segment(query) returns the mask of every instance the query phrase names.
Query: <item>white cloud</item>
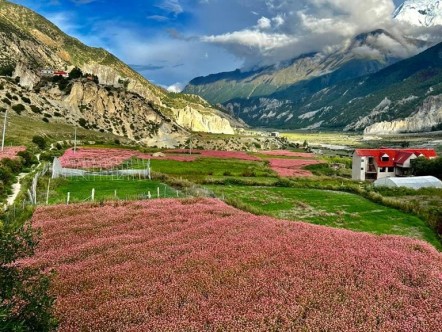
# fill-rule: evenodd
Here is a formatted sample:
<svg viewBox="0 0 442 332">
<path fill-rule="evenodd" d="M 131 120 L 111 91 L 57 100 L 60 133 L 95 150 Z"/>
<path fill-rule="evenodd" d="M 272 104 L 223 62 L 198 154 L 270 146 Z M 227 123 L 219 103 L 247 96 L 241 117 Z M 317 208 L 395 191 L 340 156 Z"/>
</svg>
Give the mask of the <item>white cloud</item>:
<svg viewBox="0 0 442 332">
<path fill-rule="evenodd" d="M 164 0 L 159 4 L 156 6 L 166 11 L 175 15 L 175 16 L 180 14 L 184 12 L 182 5 L 181 5 L 179 0 Z"/>
<path fill-rule="evenodd" d="M 291 59 L 303 53 L 332 49 L 347 42 L 355 36 L 363 32 L 367 32 L 380 28 L 389 28 L 392 24 L 392 16 L 395 6 L 392 0 L 366 0 L 362 1 L 348 0 L 305 0 L 298 2 L 283 0 L 265 0 L 267 15 L 258 20 L 257 25 L 248 27 L 236 31 L 204 36 L 200 39 L 205 42 L 220 45 L 238 57 L 244 59 L 246 67 L 272 64 L 285 60 Z"/>
<path fill-rule="evenodd" d="M 268 29 L 272 27 L 271 26 L 272 21 L 269 19 L 265 17 L 261 17 L 258 21 L 257 23 L 257 27 L 262 30 Z"/>
<path fill-rule="evenodd" d="M 185 85 L 185 84 L 178 82 L 167 87 L 167 91 L 177 93 L 181 92 L 184 89 Z"/>
</svg>

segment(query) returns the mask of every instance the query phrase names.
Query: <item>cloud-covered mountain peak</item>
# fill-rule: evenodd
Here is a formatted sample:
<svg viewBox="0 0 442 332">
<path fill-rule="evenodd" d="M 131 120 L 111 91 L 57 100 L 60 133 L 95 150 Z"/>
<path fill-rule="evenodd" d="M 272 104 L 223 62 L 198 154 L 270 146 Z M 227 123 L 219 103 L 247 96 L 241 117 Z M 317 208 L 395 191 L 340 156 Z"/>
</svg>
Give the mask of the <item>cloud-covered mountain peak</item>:
<svg viewBox="0 0 442 332">
<path fill-rule="evenodd" d="M 427 27 L 431 27 L 439 25 L 442 25 L 442 1 L 438 0 L 407 0 L 396 10 L 394 14 L 394 18 L 400 21 L 408 23 L 415 26 Z"/>
</svg>

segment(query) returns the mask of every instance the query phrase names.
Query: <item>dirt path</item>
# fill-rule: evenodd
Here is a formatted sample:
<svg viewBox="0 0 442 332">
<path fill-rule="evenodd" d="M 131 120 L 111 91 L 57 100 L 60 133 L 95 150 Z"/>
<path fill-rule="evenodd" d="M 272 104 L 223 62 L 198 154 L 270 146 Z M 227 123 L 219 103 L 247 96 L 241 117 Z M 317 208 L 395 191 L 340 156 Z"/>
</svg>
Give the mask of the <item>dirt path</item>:
<svg viewBox="0 0 442 332">
<path fill-rule="evenodd" d="M 22 186 L 21 184 L 21 180 L 29 173 L 20 173 L 17 177 L 17 182 L 12 185 L 12 193 L 9 197 L 8 195 L 6 206 L 12 206 L 14 203 L 17 197 L 20 192 Z"/>
</svg>

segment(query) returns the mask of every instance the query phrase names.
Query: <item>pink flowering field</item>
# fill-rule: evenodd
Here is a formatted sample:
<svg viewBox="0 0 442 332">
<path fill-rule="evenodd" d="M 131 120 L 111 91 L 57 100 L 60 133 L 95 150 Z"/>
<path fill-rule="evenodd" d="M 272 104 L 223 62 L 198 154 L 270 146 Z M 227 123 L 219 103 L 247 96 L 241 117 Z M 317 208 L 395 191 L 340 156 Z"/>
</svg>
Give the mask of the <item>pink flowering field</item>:
<svg viewBox="0 0 442 332">
<path fill-rule="evenodd" d="M 309 171 L 302 168 L 308 165 L 319 164 L 320 161 L 312 159 L 269 159 L 271 169 L 275 171 L 279 176 L 290 177 L 304 177 L 313 176 L 313 174 Z"/>
<path fill-rule="evenodd" d="M 26 147 L 24 146 L 13 146 L 7 147 L 5 146 L 3 151 L 0 151 L 0 159 L 6 158 L 13 159 L 17 157 L 17 153 L 26 150 Z"/>
<path fill-rule="evenodd" d="M 264 155 L 271 156 L 281 156 L 292 157 L 311 158 L 311 159 L 315 158 L 314 153 L 296 152 L 285 150 L 273 150 L 271 151 L 261 151 L 260 153 Z"/>
<path fill-rule="evenodd" d="M 60 321 L 59 331 L 368 331 L 440 331 L 442 316 L 442 255 L 426 243 L 402 237 L 378 236 L 257 216 L 240 211 L 214 199 L 165 200 L 111 203 L 103 205 L 81 205 L 39 207 L 33 217 L 33 225 L 42 229 L 42 237 L 35 257 L 27 263 L 58 271 L 51 289 L 57 297 L 56 313 Z"/>
<path fill-rule="evenodd" d="M 72 168 L 81 168 L 85 169 L 90 168 L 108 168 L 117 167 L 127 160 L 134 157 L 141 159 L 163 159 L 181 161 L 192 161 L 197 158 L 194 156 L 184 156 L 167 155 L 164 157 L 155 157 L 150 154 L 144 153 L 135 150 L 108 148 L 89 148 L 81 147 L 76 150 L 75 153 L 73 149 L 69 149 L 59 158 L 63 167 Z"/>
<path fill-rule="evenodd" d="M 202 157 L 216 158 L 229 159 L 236 159 L 250 161 L 261 161 L 261 159 L 257 157 L 249 155 L 247 152 L 241 151 L 230 151 L 208 150 L 192 150 L 192 154 L 195 154 Z M 164 151 L 167 153 L 175 153 L 188 154 L 190 150 L 186 149 L 176 149 L 174 150 Z"/>
</svg>

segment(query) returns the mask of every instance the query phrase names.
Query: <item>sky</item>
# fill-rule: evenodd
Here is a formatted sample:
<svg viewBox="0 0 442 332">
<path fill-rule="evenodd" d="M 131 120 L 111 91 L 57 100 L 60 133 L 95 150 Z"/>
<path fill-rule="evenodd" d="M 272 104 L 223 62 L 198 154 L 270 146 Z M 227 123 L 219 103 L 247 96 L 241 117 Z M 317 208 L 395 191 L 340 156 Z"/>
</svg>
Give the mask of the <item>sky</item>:
<svg viewBox="0 0 442 332">
<path fill-rule="evenodd" d="M 256 67 L 276 64 L 308 52 L 331 50 L 359 33 L 390 25 L 392 14 L 403 0 L 195 0 L 11 0 L 37 12 L 56 24 L 63 31 L 90 46 L 105 48 L 138 71 L 153 83 L 178 91 L 193 78 L 240 68 L 244 70 Z"/>
</svg>

